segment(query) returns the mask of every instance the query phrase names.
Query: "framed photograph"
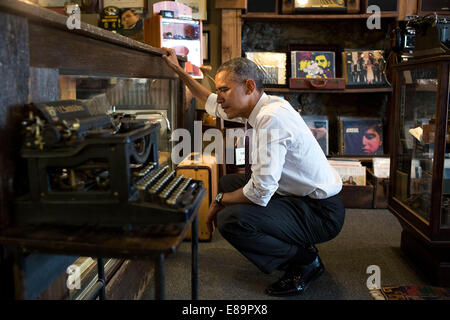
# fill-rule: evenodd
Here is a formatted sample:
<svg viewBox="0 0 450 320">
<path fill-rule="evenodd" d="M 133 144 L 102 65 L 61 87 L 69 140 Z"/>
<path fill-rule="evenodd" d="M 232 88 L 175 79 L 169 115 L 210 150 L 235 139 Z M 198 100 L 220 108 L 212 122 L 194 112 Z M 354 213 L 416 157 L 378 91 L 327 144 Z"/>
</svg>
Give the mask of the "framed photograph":
<svg viewBox="0 0 450 320">
<path fill-rule="evenodd" d="M 344 76 L 346 80 L 346 87 L 359 88 L 377 88 L 388 87 L 390 86 L 386 80 L 385 69 L 386 62 L 384 58 L 384 50 L 361 50 L 345 49 L 343 52 L 343 62 Z"/>
<path fill-rule="evenodd" d="M 203 45 L 203 63 L 210 63 L 210 44 L 209 39 L 210 31 L 208 30 L 203 30 L 203 35 L 202 33 L 203 39 L 202 37 Z"/>
<path fill-rule="evenodd" d="M 263 69 L 266 75 L 264 82 L 264 84 L 270 86 L 274 87 L 279 86 L 287 86 L 286 71 L 286 64 L 287 60 L 286 53 L 272 52 L 246 52 L 245 57 L 254 62 Z"/>
<path fill-rule="evenodd" d="M 175 0 L 175 2 L 181 3 L 186 5 L 190 7 L 192 10 L 192 17 L 193 19 L 207 21 L 207 0 Z"/>
<path fill-rule="evenodd" d="M 325 155 L 329 155 L 329 136 L 328 119 L 326 116 L 312 115 L 300 115 L 310 129 L 319 144 Z"/>
<path fill-rule="evenodd" d="M 336 78 L 336 73 L 335 64 L 336 66 L 335 52 L 331 51 L 291 51 L 291 78 Z"/>
<path fill-rule="evenodd" d="M 381 119 L 373 118 L 340 117 L 339 123 L 340 129 L 340 135 L 341 151 L 342 155 L 380 155 L 384 154 L 383 145 L 383 125 Z"/>
</svg>

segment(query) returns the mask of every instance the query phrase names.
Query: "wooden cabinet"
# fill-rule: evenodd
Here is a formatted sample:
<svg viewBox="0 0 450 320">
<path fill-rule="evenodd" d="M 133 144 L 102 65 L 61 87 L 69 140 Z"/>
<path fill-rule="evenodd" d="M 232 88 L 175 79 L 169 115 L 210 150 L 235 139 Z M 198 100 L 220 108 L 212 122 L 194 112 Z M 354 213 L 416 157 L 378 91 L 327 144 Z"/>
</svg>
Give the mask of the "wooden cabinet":
<svg viewBox="0 0 450 320">
<path fill-rule="evenodd" d="M 392 139 L 391 162 L 389 208 L 399 220 L 403 228 L 400 248 L 426 273 L 435 284 L 442 286 L 450 286 L 450 170 L 449 107 L 449 79 L 450 55 L 422 59 L 400 64 L 394 67 L 395 91 L 394 127 Z"/>
</svg>

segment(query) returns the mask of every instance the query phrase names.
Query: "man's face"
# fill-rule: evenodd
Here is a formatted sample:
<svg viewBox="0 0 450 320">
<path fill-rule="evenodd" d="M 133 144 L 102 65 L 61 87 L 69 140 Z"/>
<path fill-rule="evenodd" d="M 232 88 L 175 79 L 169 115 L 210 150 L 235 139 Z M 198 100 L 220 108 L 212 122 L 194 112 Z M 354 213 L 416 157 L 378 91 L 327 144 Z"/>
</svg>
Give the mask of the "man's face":
<svg viewBox="0 0 450 320">
<path fill-rule="evenodd" d="M 133 27 L 136 24 L 140 17 L 138 16 L 140 15 L 135 14 L 130 10 L 126 10 L 122 15 L 121 20 L 123 25 L 125 29 L 129 29 Z"/>
<path fill-rule="evenodd" d="M 217 98 L 217 103 L 221 104 L 222 108 L 229 118 L 242 117 L 246 117 L 247 113 L 247 106 L 248 96 L 246 93 L 245 81 L 241 83 L 236 81 L 232 74 L 227 71 L 222 71 L 215 75 L 215 82 L 217 90 L 218 97 Z"/>
<path fill-rule="evenodd" d="M 382 143 L 380 135 L 373 129 L 371 128 L 365 132 L 362 142 L 363 146 L 363 153 L 368 154 L 375 154 Z"/>
<path fill-rule="evenodd" d="M 315 58 L 315 62 L 323 69 L 329 68 L 330 64 L 324 55 L 319 55 Z"/>
</svg>

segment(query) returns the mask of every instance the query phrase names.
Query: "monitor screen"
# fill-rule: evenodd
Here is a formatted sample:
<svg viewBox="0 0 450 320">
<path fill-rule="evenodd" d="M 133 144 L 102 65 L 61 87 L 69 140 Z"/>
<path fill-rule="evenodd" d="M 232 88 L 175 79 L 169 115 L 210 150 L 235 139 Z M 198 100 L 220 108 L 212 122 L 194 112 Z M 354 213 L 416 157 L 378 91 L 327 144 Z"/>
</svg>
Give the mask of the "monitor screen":
<svg viewBox="0 0 450 320">
<path fill-rule="evenodd" d="M 162 18 L 162 47 L 172 48 L 176 51 L 177 55 L 185 56 L 187 60 L 185 64 L 185 70 L 195 78 L 202 79 L 203 75 L 200 69 L 203 61 L 202 52 L 202 34 L 200 21 L 196 20 L 186 20 L 170 18 Z"/>
</svg>

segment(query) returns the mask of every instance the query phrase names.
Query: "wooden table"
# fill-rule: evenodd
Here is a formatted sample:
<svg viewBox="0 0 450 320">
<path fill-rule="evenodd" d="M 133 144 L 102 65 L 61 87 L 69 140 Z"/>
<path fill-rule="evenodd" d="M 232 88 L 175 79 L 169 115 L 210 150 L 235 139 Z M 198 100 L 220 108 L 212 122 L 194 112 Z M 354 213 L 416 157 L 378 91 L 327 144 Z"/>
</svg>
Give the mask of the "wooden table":
<svg viewBox="0 0 450 320">
<path fill-rule="evenodd" d="M 155 225 L 127 230 L 115 228 L 83 227 L 28 226 L 9 227 L 0 231 L 0 244 L 12 246 L 17 254 L 14 270 L 15 281 L 20 278 L 20 269 L 18 263 L 21 255 L 26 252 L 71 255 L 95 257 L 99 258 L 99 280 L 104 282 L 103 264 L 102 259 L 107 258 L 142 259 L 155 259 L 155 274 L 156 278 L 155 299 L 165 299 L 165 270 L 164 266 L 165 258 L 168 254 L 174 253 L 183 240 L 190 226 L 192 226 L 191 255 L 192 270 L 191 274 L 192 294 L 192 299 L 196 300 L 198 296 L 198 210 L 195 210 L 190 219 L 185 223 L 162 225 Z M 20 288 L 16 284 L 16 298 L 23 298 Z M 100 298 L 104 298 L 104 285 L 98 287 Z"/>
</svg>

